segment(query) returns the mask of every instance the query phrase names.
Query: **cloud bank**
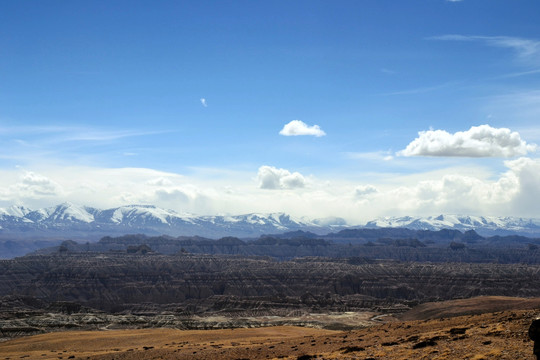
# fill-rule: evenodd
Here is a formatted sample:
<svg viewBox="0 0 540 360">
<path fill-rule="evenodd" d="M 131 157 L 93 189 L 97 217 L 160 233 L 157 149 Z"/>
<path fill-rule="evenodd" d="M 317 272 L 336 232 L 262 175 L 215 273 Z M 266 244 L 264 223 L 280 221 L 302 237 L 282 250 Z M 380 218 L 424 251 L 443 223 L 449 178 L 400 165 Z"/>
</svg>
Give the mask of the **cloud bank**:
<svg viewBox="0 0 540 360">
<path fill-rule="evenodd" d="M 444 130 L 436 130 L 422 131 L 418 133 L 418 137 L 411 142 L 405 149 L 398 152 L 397 155 L 404 156 L 467 157 L 512 157 L 525 155 L 536 150 L 537 146 L 534 144 L 528 144 L 522 140 L 518 132 L 513 132 L 507 128 L 494 128 L 488 125 L 472 126 L 469 130 L 451 134 Z"/>
<path fill-rule="evenodd" d="M 318 125 L 309 126 L 305 123 L 299 120 L 292 120 L 291 122 L 287 123 L 279 133 L 280 135 L 289 136 L 296 136 L 307 135 L 319 137 L 327 135 Z"/>
<path fill-rule="evenodd" d="M 122 168 L 110 169 L 81 167 L 48 169 L 43 171 L 11 170 L 0 170 L 0 207 L 23 205 L 33 209 L 56 205 L 66 201 L 101 208 L 109 208 L 132 204 L 150 204 L 184 213 L 192 213 L 204 215 L 285 212 L 298 217 L 322 218 L 330 216 L 342 217 L 352 224 L 360 224 L 379 216 L 457 214 L 538 217 L 538 204 L 540 200 L 540 159 L 522 157 L 504 161 L 505 170 L 501 173 L 479 168 L 475 165 L 406 175 L 384 174 L 366 179 L 346 180 L 334 178 L 319 178 L 311 176 L 308 180 L 300 173 L 269 166 L 263 166 L 248 172 L 238 172 L 222 171 L 219 179 L 209 180 L 207 176 L 189 176 L 141 168 Z"/>
<path fill-rule="evenodd" d="M 296 172 L 291 173 L 291 172 L 285 169 L 279 169 L 274 167 L 268 166 L 261 166 L 258 171 L 258 176 L 259 188 L 264 189 L 288 189 L 301 188 L 305 186 L 306 180 L 300 173 Z"/>
</svg>

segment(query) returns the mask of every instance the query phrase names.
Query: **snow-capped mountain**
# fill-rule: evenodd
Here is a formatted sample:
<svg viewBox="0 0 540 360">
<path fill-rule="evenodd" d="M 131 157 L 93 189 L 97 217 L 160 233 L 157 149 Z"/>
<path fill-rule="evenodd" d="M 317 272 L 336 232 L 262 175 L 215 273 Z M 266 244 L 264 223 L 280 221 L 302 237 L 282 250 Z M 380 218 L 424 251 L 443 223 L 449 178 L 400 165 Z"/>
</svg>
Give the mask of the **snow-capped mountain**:
<svg viewBox="0 0 540 360">
<path fill-rule="evenodd" d="M 383 217 L 367 222 L 365 227 L 370 228 L 385 228 L 389 227 L 396 228 L 405 228 L 419 230 L 430 230 L 453 229 L 463 231 L 474 230 L 483 235 L 508 234 L 512 233 L 525 235 L 530 234 L 540 235 L 540 219 L 536 219 L 512 217 L 477 216 L 457 215 L 438 215 L 440 216 L 418 217 L 405 216 L 401 217 Z"/>
<path fill-rule="evenodd" d="M 345 223 L 343 219 L 336 218 L 331 221 L 312 220 L 295 218 L 283 213 L 237 215 L 233 216 L 198 216 L 191 214 L 162 209 L 151 205 L 131 205 L 103 210 L 85 206 L 80 206 L 70 203 L 64 203 L 57 206 L 35 210 L 20 207 L 16 208 L 0 209 L 0 234 L 24 233 L 30 236 L 39 235 L 43 236 L 82 237 L 95 238 L 105 235 L 114 235 L 120 233 L 166 234 L 174 236 L 185 235 L 196 235 L 210 237 L 237 236 L 242 237 L 259 236 L 263 234 L 278 233 L 297 230 L 307 230 L 322 234 L 344 227 Z"/>
<path fill-rule="evenodd" d="M 150 235 L 164 234 L 174 236 L 187 235 L 196 235 L 213 238 L 228 236 L 247 237 L 257 237 L 263 234 L 274 234 L 300 230 L 313 232 L 322 235 L 340 230 L 348 226 L 344 219 L 331 217 L 322 219 L 295 218 L 284 213 L 275 213 L 267 214 L 257 213 L 229 216 L 200 216 L 168 210 L 149 205 L 131 205 L 102 210 L 86 206 L 79 206 L 68 202 L 52 207 L 33 210 L 23 207 L 12 207 L 0 210 L 0 238 L 68 238 L 96 240 L 105 235 L 115 235 L 131 233 L 142 233 Z M 428 217 L 383 217 L 371 221 L 360 227 L 371 228 L 383 228 L 388 227 L 427 230 L 453 229 L 462 231 L 474 230 L 483 235 L 496 235 L 515 234 L 540 236 L 540 219 L 530 219 L 510 217 L 469 216 L 453 215 L 440 215 Z"/>
</svg>

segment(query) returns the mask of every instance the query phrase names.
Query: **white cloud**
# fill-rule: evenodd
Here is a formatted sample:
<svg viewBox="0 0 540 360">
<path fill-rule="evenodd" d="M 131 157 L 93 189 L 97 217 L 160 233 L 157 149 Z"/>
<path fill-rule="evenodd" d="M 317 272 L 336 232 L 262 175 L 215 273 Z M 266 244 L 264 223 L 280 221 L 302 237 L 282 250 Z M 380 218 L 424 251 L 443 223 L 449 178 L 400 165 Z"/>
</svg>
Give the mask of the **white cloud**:
<svg viewBox="0 0 540 360">
<path fill-rule="evenodd" d="M 301 188 L 305 186 L 306 180 L 300 173 L 296 172 L 291 173 L 291 172 L 285 169 L 279 169 L 274 167 L 268 166 L 261 166 L 258 171 L 258 176 L 259 187 L 262 189 L 288 189 Z"/>
<path fill-rule="evenodd" d="M 207 104 L 207 102 L 205 98 L 201 98 L 200 101 L 203 106 L 205 107 L 209 106 Z"/>
<path fill-rule="evenodd" d="M 520 156 L 535 151 L 537 146 L 534 144 L 528 144 L 523 140 L 518 133 L 506 128 L 494 128 L 488 125 L 472 126 L 469 130 L 452 134 L 444 130 L 436 130 L 422 131 L 418 133 L 418 137 L 411 142 L 404 150 L 398 152 L 397 155 L 406 156 L 436 156 L 459 157 L 509 157 Z"/>
<path fill-rule="evenodd" d="M 318 125 L 309 126 L 302 121 L 298 120 L 292 120 L 291 122 L 287 123 L 279 133 L 281 135 L 288 136 L 292 136 L 309 135 L 319 137 L 327 135 Z"/>
</svg>

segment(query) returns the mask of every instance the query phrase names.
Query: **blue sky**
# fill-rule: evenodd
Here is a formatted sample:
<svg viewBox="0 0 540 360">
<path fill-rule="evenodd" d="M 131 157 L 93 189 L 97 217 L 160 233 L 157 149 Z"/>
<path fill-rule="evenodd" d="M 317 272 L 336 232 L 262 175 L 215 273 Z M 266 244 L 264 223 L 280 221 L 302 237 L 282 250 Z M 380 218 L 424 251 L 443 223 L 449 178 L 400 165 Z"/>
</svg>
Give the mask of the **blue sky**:
<svg viewBox="0 0 540 360">
<path fill-rule="evenodd" d="M 342 216 L 355 223 L 377 216 L 455 213 L 539 217 L 535 205 L 540 199 L 540 162 L 535 144 L 540 143 L 540 27 L 537 20 L 540 4 L 536 1 L 463 0 L 369 1 L 151 1 L 2 1 L 0 7 L 0 205 L 50 206 L 65 201 L 107 208 L 130 203 L 146 203 L 188 212 L 211 214 L 281 211 L 308 217 Z"/>
</svg>

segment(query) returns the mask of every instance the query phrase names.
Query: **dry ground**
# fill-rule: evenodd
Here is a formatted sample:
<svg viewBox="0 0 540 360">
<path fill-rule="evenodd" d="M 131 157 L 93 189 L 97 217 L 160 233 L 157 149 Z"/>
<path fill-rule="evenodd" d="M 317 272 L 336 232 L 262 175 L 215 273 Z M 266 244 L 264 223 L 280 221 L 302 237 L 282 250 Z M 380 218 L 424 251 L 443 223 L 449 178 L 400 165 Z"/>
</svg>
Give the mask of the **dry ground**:
<svg viewBox="0 0 540 360">
<path fill-rule="evenodd" d="M 532 359 L 532 342 L 528 340 L 527 333 L 530 322 L 539 312 L 528 310 L 520 310 L 425 321 L 393 322 L 362 330 L 343 332 L 293 327 L 278 327 L 247 329 L 198 331 L 184 331 L 165 329 L 127 330 L 52 333 L 17 339 L 0 344 L 0 359 L 127 359 L 306 359 L 310 358 L 329 359 L 469 359 L 473 360 L 488 359 Z"/>
</svg>

